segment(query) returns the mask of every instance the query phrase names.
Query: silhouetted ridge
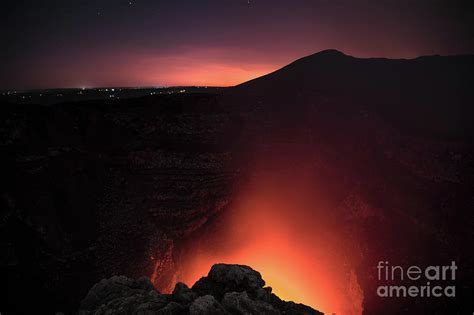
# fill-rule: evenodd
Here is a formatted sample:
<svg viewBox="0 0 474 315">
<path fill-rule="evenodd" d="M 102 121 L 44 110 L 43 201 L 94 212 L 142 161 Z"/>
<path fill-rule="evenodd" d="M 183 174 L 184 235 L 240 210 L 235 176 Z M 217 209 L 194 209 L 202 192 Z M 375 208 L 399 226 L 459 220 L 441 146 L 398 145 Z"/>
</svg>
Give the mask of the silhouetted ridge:
<svg viewBox="0 0 474 315">
<path fill-rule="evenodd" d="M 310 60 L 323 59 L 330 60 L 336 58 L 340 59 L 341 58 L 354 58 L 351 56 L 347 55 L 342 52 L 335 49 L 327 49 L 301 58 L 295 61 L 295 63 L 299 61 L 306 60 Z"/>
<path fill-rule="evenodd" d="M 298 59 L 284 67 L 269 74 L 263 76 L 243 83 L 237 86 L 238 87 L 248 86 L 252 83 L 256 83 L 266 79 L 271 79 L 278 75 L 284 74 L 288 71 L 297 71 L 301 74 L 307 73 L 313 70 L 314 66 L 319 66 L 323 64 L 330 64 L 336 62 L 340 62 L 344 59 L 349 59 L 354 58 L 334 49 L 327 49 Z"/>
<path fill-rule="evenodd" d="M 298 104 L 298 112 L 305 113 L 305 105 L 314 106 L 324 109 L 339 110 L 343 112 L 351 111 L 368 110 L 395 123 L 410 127 L 422 128 L 426 131 L 444 134 L 472 132 L 472 124 L 474 93 L 471 87 L 474 70 L 474 55 L 446 56 L 425 56 L 412 59 L 360 58 L 346 55 L 336 50 L 325 50 L 315 54 L 304 57 L 272 73 L 236 86 L 231 92 L 233 96 L 241 97 L 240 103 L 250 107 L 255 101 L 269 110 L 293 115 L 295 111 L 293 104 Z"/>
</svg>

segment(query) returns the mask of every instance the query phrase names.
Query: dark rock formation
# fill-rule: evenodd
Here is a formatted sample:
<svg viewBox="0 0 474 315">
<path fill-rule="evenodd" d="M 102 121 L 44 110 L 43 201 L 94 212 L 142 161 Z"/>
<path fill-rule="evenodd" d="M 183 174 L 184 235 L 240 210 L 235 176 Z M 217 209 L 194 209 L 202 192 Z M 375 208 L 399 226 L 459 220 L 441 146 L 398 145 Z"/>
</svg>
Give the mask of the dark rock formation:
<svg viewBox="0 0 474 315">
<path fill-rule="evenodd" d="M 227 292 L 238 292 L 247 291 L 247 293 L 254 297 L 268 301 L 271 290 L 262 289 L 265 284 L 259 273 L 246 266 L 217 264 L 212 267 L 207 277 L 202 278 L 194 285 L 192 289 L 200 294 L 210 294 L 219 298 L 220 299 Z"/>
<path fill-rule="evenodd" d="M 65 103 L 50 106 L 1 104 L 0 109 L 0 190 L 0 247 L 2 253 L 0 276 L 9 284 L 7 302 L 2 309 L 23 313 L 30 313 L 30 306 L 23 303 L 24 287 L 21 283 L 26 282 L 35 308 L 50 314 L 58 310 L 69 312 L 78 305 L 80 297 L 98 280 L 120 273 L 132 278 L 149 277 L 156 271 L 155 286 L 167 290 L 175 268 L 172 256 L 176 251 L 178 241 L 187 238 L 223 210 L 227 204 L 235 171 L 230 153 L 235 125 L 218 103 L 216 94 L 197 94 L 153 96 L 130 100 Z"/>
<path fill-rule="evenodd" d="M 181 282 L 177 284 L 172 294 L 159 294 L 148 279 L 144 278 L 136 281 L 122 276 L 115 276 L 107 280 L 102 280 L 91 289 L 81 304 L 80 315 L 121 314 L 186 314 L 199 315 L 240 314 L 244 315 L 255 314 L 262 314 L 275 315 L 280 314 L 317 315 L 321 313 L 305 305 L 282 301 L 276 295 L 272 294 L 269 287 L 264 288 L 265 283 L 260 274 L 247 266 L 237 265 L 218 264 L 213 266 L 207 277 L 202 277 L 191 289 Z"/>
</svg>

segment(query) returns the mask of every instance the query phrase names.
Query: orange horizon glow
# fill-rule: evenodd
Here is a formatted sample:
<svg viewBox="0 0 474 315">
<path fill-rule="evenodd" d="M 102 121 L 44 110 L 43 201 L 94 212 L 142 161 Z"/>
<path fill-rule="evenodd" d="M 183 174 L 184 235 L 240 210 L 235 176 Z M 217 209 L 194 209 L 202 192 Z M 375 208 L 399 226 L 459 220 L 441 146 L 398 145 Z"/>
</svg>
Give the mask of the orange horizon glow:
<svg viewBox="0 0 474 315">
<path fill-rule="evenodd" d="M 145 87 L 158 86 L 162 87 L 183 86 L 202 86 L 231 87 L 273 72 L 300 58 L 328 48 L 336 48 L 349 55 L 361 57 L 374 57 L 365 52 L 356 50 L 349 50 L 344 47 L 329 46 L 312 49 L 297 47 L 290 53 L 268 53 L 246 49 L 204 48 L 200 47 L 182 47 L 173 53 L 152 53 L 138 50 L 129 52 L 117 51 L 112 54 L 104 52 L 98 52 L 93 55 L 85 52 L 61 56 L 57 56 L 53 53 L 36 62 L 32 60 L 25 60 L 25 69 L 14 75 L 27 77 L 21 86 L 4 87 L 19 90 L 38 89 L 96 87 Z M 409 58 L 419 56 L 414 51 L 402 51 L 400 57 Z M 384 54 L 376 56 L 388 57 Z"/>
<path fill-rule="evenodd" d="M 286 59 L 270 62 L 263 55 L 256 58 L 253 53 L 242 50 L 231 51 L 216 49 L 187 48 L 180 52 L 168 55 L 157 55 L 135 51 L 133 59 L 127 54 L 118 51 L 116 55 L 104 55 L 91 57 L 87 67 L 78 61 L 86 56 L 76 56 L 59 58 L 53 55 L 46 58 L 39 65 L 35 65 L 28 75 L 29 81 L 22 87 L 16 89 L 43 88 L 114 87 L 181 86 L 202 86 L 231 87 L 267 74 L 280 68 L 292 60 Z M 251 55 L 255 60 L 251 62 L 242 58 L 250 58 Z M 48 80 L 41 74 L 48 72 Z M 57 64 L 65 65 L 59 68 Z"/>
</svg>

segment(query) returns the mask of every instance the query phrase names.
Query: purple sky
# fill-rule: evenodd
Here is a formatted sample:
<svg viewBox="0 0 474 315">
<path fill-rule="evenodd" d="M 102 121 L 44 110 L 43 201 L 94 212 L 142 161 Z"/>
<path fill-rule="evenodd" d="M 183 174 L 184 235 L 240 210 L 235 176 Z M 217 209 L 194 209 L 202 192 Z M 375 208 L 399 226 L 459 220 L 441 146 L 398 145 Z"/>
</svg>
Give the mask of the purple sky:
<svg viewBox="0 0 474 315">
<path fill-rule="evenodd" d="M 44 88 L 53 87 L 130 86 L 193 85 L 227 86 L 237 84 L 272 71 L 300 57 L 332 47 L 350 55 L 368 57 L 410 58 L 422 55 L 474 53 L 473 10 L 468 1 L 438 1 L 434 0 L 396 1 L 279 0 L 145 1 L 141 0 L 67 1 L 48 1 L 10 1 L 1 6 L 1 31 L 5 46 L 0 53 L 3 63 L 0 73 L 0 89 Z"/>
</svg>

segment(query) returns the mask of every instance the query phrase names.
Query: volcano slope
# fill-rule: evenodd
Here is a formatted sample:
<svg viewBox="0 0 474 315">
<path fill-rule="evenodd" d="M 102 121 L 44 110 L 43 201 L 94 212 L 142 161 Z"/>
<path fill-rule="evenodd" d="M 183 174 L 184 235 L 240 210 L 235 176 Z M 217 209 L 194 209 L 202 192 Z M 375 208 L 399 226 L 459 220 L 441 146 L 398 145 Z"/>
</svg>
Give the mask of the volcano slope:
<svg viewBox="0 0 474 315">
<path fill-rule="evenodd" d="M 473 196 L 470 188 L 473 183 L 473 116 L 474 92 L 472 88 L 474 56 L 430 56 L 407 60 L 393 60 L 377 58 L 362 59 L 349 56 L 334 50 L 328 50 L 301 59 L 271 74 L 245 83 L 231 90 L 226 99 L 230 108 L 238 108 L 243 115 L 242 137 L 250 150 L 241 150 L 241 159 L 269 174 L 281 174 L 281 183 L 288 177 L 292 185 L 298 182 L 298 174 L 302 169 L 304 175 L 299 177 L 311 191 L 325 200 L 323 210 L 315 210 L 312 216 L 304 213 L 303 221 L 317 222 L 321 220 L 332 223 L 330 232 L 322 234 L 323 230 L 314 229 L 314 235 L 342 238 L 337 248 L 347 260 L 333 262 L 338 272 L 349 273 L 354 270 L 363 293 L 363 314 L 399 314 L 403 309 L 415 313 L 454 313 L 472 309 L 473 255 L 467 248 L 466 240 L 473 241 Z M 376 293 L 377 286 L 384 284 L 377 279 L 377 261 L 389 261 L 392 265 L 413 266 L 446 265 L 455 260 L 459 265 L 459 272 L 456 282 L 456 298 L 380 298 Z M 296 212 L 290 209 L 286 218 L 293 218 Z M 409 281 L 397 281 L 397 285 L 410 285 Z"/>
<path fill-rule="evenodd" d="M 172 291 L 187 250 L 199 242 L 216 239 L 216 225 L 239 193 L 234 187 L 243 185 L 258 171 L 280 175 L 283 182 L 288 174 L 303 169 L 309 186 L 316 194 L 325 196 L 324 211 L 315 212 L 312 219 L 324 218 L 339 227 L 323 234 L 346 240 L 339 249 L 348 260 L 332 262 L 341 273 L 354 272 L 363 295 L 364 314 L 397 314 L 404 310 L 427 313 L 472 310 L 473 256 L 467 246 L 473 239 L 472 193 L 473 175 L 473 56 L 423 57 L 410 60 L 359 59 L 331 50 L 303 58 L 271 74 L 224 91 L 220 94 L 191 94 L 158 96 L 127 100 L 64 103 L 50 106 L 6 104 L 1 105 L 2 198 L 1 243 L 4 253 L 0 268 L 3 279 L 7 279 L 7 304 L 2 309 L 13 312 L 75 310 L 92 285 L 101 279 L 120 274 L 133 278 L 149 276 L 160 291 Z M 382 299 L 376 296 L 377 281 L 375 268 L 381 259 L 405 266 L 441 264 L 456 260 L 460 270 L 456 299 Z"/>
</svg>

